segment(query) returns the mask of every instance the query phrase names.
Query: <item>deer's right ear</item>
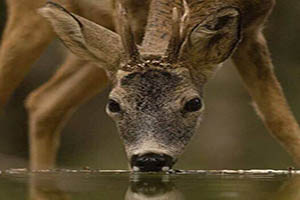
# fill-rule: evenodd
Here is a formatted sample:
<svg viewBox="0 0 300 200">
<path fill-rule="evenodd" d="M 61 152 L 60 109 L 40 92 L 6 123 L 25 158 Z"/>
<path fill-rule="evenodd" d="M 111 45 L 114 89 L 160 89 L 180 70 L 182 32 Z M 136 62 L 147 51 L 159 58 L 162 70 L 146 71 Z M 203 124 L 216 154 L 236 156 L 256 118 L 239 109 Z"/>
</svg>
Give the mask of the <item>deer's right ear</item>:
<svg viewBox="0 0 300 200">
<path fill-rule="evenodd" d="M 76 15 L 69 12 L 58 4 L 52 2 L 48 2 L 44 7 L 39 9 L 38 12 L 48 20 L 51 24 L 54 30 L 65 45 L 69 49 L 76 55 L 83 59 L 97 63 L 106 70 L 110 74 L 116 71 L 118 65 L 120 61 L 120 57 L 122 50 L 121 41 L 119 35 L 99 25 L 81 17 Z"/>
<path fill-rule="evenodd" d="M 208 16 L 205 20 L 193 28 L 189 36 L 185 51 L 194 59 L 195 59 L 196 63 L 213 64 L 218 64 L 223 62 L 231 55 L 238 44 L 240 40 L 241 28 L 240 12 L 237 8 L 231 7 L 225 7 Z"/>
</svg>

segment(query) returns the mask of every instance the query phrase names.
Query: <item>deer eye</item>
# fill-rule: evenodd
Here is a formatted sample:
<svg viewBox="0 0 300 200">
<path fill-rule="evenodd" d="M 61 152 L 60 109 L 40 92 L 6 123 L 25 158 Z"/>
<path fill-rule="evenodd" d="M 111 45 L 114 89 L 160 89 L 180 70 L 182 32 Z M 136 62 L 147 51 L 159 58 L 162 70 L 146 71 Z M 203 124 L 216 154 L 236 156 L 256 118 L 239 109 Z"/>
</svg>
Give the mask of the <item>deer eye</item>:
<svg viewBox="0 0 300 200">
<path fill-rule="evenodd" d="M 113 113 L 120 112 L 121 110 L 120 104 L 114 100 L 113 99 L 109 99 L 108 103 L 107 107 L 108 106 L 109 111 Z"/>
<path fill-rule="evenodd" d="M 201 109 L 203 105 L 201 99 L 199 98 L 195 98 L 191 100 L 190 100 L 187 102 L 186 103 L 184 107 L 184 110 L 187 112 L 195 112 Z"/>
</svg>

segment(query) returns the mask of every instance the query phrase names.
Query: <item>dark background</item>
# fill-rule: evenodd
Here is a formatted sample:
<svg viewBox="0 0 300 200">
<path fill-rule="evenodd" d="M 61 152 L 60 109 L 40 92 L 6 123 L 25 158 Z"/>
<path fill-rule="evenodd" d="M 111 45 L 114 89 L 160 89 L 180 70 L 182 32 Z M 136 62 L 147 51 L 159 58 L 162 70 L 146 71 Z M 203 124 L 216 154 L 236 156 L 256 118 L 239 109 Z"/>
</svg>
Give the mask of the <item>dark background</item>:
<svg viewBox="0 0 300 200">
<path fill-rule="evenodd" d="M 251 107 L 251 102 L 233 65 L 229 61 L 209 83 L 206 92 L 206 117 L 200 129 L 176 166 L 177 168 L 192 169 L 210 169 L 231 168 L 235 169 L 264 168 L 287 168 L 293 164 L 289 156 L 269 134 Z M 127 163 L 122 144 L 115 127 L 113 123 L 104 110 L 107 99 L 108 90 L 98 95 L 84 105 L 80 107 L 63 130 L 61 148 L 58 157 L 58 162 L 60 167 L 80 168 L 84 166 L 89 166 L 93 168 L 116 169 L 127 169 Z M 43 55 L 36 63 L 30 73 L 15 92 L 4 112 L 0 114 L 0 168 L 16 167 L 26 167 L 28 158 L 27 131 L 27 115 L 23 105 L 24 100 L 28 93 L 41 85 L 55 72 L 65 55 L 65 50 L 58 41 L 54 41 Z M 295 0 L 278 1 L 275 9 L 265 29 L 265 34 L 271 50 L 276 73 L 283 87 L 292 109 L 299 122 L 300 116 L 300 94 L 299 90 L 300 78 L 300 28 L 299 24 L 300 16 L 300 2 Z M 3 0 L 0 0 L 0 34 L 3 29 L 5 20 L 5 8 Z"/>
</svg>

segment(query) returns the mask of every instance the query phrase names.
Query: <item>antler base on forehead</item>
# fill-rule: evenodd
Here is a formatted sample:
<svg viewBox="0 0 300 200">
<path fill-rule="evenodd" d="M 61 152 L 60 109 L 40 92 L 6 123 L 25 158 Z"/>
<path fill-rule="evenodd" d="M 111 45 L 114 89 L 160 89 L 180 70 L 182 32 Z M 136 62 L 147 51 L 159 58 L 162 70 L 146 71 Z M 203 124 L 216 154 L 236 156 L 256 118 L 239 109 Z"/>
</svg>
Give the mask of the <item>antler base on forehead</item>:
<svg viewBox="0 0 300 200">
<path fill-rule="evenodd" d="M 120 70 L 126 71 L 128 72 L 139 71 L 143 71 L 151 69 L 162 69 L 169 70 L 181 67 L 180 65 L 172 64 L 163 56 L 159 55 L 155 55 L 151 54 L 150 55 L 146 54 L 147 55 L 141 55 L 140 59 L 138 61 L 136 60 L 132 62 L 129 62 L 120 66 Z"/>
</svg>

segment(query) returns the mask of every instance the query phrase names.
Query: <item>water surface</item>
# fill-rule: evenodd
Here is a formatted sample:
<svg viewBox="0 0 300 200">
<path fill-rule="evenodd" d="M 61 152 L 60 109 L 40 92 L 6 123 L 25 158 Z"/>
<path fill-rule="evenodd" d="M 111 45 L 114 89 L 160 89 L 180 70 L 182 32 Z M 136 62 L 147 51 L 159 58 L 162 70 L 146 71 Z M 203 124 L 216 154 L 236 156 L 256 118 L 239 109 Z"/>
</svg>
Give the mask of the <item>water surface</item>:
<svg viewBox="0 0 300 200">
<path fill-rule="evenodd" d="M 127 171 L 109 171 L 87 170 L 61 170 L 51 171 L 29 172 L 25 170 L 7 170 L 0 173 L 0 200 L 20 200 L 25 199 L 38 200 L 117 200 L 121 199 L 132 200 L 192 200 L 196 199 L 215 200 L 300 200 L 300 172 L 296 171 L 191 171 L 183 171 L 175 173 L 157 173 L 153 174 L 137 173 L 131 173 Z"/>
</svg>

